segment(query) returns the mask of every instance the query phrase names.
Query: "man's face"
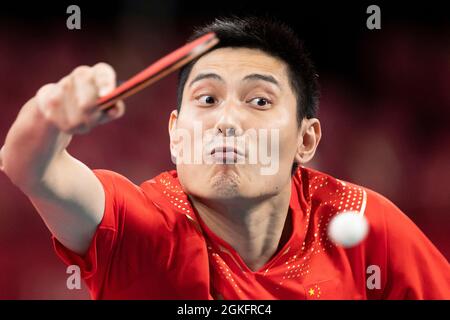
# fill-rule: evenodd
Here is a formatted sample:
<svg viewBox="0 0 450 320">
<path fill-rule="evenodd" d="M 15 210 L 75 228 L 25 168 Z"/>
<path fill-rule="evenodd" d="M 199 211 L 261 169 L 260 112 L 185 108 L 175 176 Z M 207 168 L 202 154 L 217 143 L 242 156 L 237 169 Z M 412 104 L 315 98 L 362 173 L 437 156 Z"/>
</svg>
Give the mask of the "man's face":
<svg viewBox="0 0 450 320">
<path fill-rule="evenodd" d="M 196 62 L 191 71 L 184 88 L 180 115 L 173 111 L 169 125 L 172 154 L 178 152 L 177 172 L 181 183 L 186 193 L 201 199 L 256 199 L 269 197 L 283 191 L 290 182 L 292 165 L 297 151 L 299 132 L 296 114 L 296 98 L 289 82 L 287 65 L 282 61 L 256 49 L 238 48 L 219 48 L 205 55 Z M 201 152 L 201 158 L 194 158 L 194 152 Z M 180 162 L 181 152 L 184 156 Z"/>
</svg>

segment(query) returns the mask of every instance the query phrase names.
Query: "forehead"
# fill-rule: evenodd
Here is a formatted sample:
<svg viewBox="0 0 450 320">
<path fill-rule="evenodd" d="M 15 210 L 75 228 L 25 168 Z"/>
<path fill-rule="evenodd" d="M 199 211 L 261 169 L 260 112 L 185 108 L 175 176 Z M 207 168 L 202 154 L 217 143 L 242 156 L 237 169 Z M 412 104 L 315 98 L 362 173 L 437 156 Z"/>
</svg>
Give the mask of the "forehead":
<svg viewBox="0 0 450 320">
<path fill-rule="evenodd" d="M 189 78 L 195 77 L 197 74 L 205 72 L 216 72 L 226 76 L 238 76 L 250 73 L 262 73 L 274 76 L 279 82 L 287 82 L 287 66 L 282 60 L 272 56 L 258 49 L 242 48 L 219 48 L 208 53 L 201 57 L 194 65 L 189 76 Z"/>
</svg>

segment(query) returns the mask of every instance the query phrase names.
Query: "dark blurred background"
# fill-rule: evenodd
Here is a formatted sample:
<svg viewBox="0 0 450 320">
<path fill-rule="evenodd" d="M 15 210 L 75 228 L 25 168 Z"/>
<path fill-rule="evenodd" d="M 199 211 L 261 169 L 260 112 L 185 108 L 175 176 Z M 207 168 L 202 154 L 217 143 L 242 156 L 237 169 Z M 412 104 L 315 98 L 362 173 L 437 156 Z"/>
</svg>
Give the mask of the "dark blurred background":
<svg viewBox="0 0 450 320">
<path fill-rule="evenodd" d="M 91 65 L 103 60 L 113 65 L 121 79 L 126 79 L 160 57 L 183 44 L 194 26 L 208 22 L 220 15 L 270 14 L 290 24 L 305 42 L 318 68 L 322 89 L 320 113 L 324 135 L 312 167 L 346 180 L 371 188 L 391 199 L 422 229 L 448 259 L 450 255 L 449 230 L 450 193 L 448 186 L 450 179 L 450 14 L 440 1 L 413 2 L 405 1 L 348 2 L 298 1 L 247 2 L 243 1 L 211 1 L 207 2 L 122 0 L 118 1 L 72 1 L 20 3 L 1 3 L 0 8 L 0 139 L 2 143 L 21 106 L 45 83 L 56 81 L 81 64 Z M 176 75 L 171 76 L 127 100 L 127 115 L 118 121 L 96 129 L 88 135 L 75 137 L 68 150 L 92 168 L 104 168 L 116 171 L 139 183 L 165 170 L 174 168 L 169 155 L 167 124 L 169 114 L 176 104 Z M 72 299 L 89 298 L 86 289 L 70 291 L 66 287 L 67 271 L 52 251 L 49 232 L 25 196 L 13 186 L 4 174 L 0 174 L 0 299 Z M 371 3 L 381 7 L 381 30 L 370 30 L 366 28 L 367 8 Z M 66 29 L 67 7 L 75 3 L 81 7 L 81 30 Z"/>
</svg>

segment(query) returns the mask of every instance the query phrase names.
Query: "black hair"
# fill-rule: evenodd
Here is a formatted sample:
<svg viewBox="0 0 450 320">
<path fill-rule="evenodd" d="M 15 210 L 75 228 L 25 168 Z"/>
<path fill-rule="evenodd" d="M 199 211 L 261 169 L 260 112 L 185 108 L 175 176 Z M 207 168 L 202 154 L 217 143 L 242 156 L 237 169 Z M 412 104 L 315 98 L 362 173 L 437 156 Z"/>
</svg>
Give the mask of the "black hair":
<svg viewBox="0 0 450 320">
<path fill-rule="evenodd" d="M 316 116 L 318 109 L 319 92 L 318 77 L 316 70 L 302 42 L 290 27 L 283 23 L 272 18 L 251 16 L 242 18 L 233 16 L 225 18 L 219 18 L 211 23 L 196 29 L 188 41 L 191 41 L 208 33 L 215 32 L 220 42 L 212 50 L 225 47 L 258 49 L 269 55 L 281 59 L 288 67 L 288 74 L 292 90 L 297 98 L 297 121 L 299 126 L 303 118 L 312 118 Z M 180 111 L 184 87 L 191 71 L 198 58 L 182 68 L 179 73 L 178 77 L 177 100 L 177 107 L 179 113 Z M 293 172 L 298 167 L 294 164 Z"/>
</svg>

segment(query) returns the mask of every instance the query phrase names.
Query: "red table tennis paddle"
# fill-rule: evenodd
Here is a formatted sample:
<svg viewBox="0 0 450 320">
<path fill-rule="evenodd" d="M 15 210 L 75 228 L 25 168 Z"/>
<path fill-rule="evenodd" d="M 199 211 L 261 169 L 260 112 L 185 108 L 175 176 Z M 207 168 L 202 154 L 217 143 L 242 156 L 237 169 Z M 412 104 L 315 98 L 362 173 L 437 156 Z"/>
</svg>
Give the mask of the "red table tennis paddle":
<svg viewBox="0 0 450 320">
<path fill-rule="evenodd" d="M 117 87 L 109 94 L 98 99 L 97 104 L 104 111 L 110 108 L 116 102 L 138 92 L 144 88 L 183 66 L 206 52 L 218 43 L 219 41 L 215 34 L 216 33 L 209 33 L 185 45 L 160 59 L 145 69 L 134 76 Z"/>
</svg>

